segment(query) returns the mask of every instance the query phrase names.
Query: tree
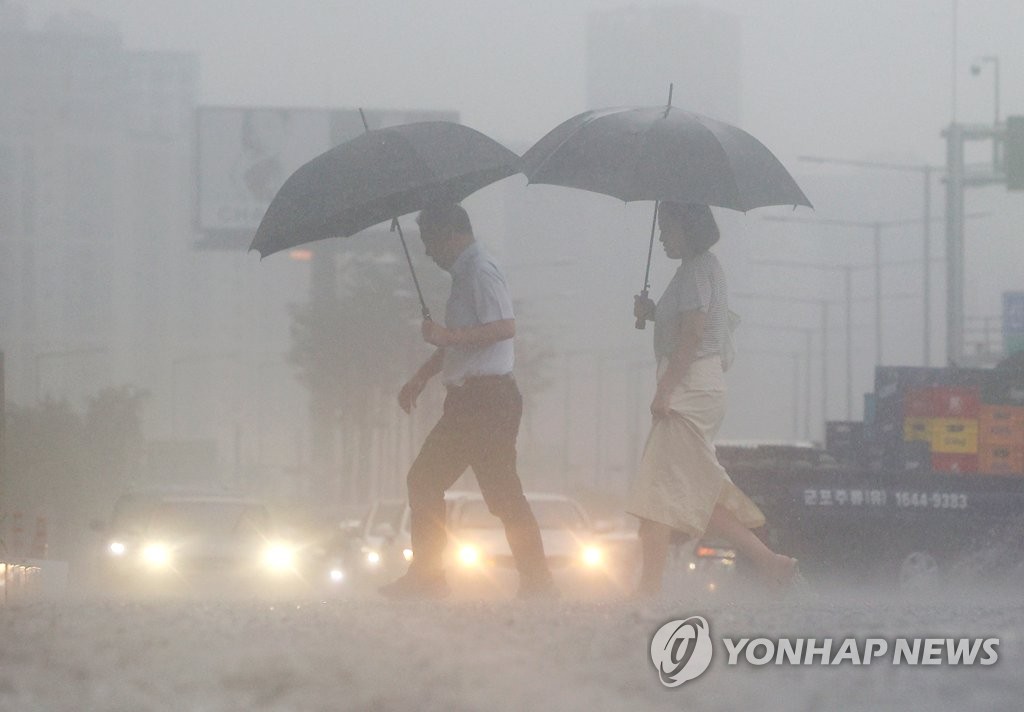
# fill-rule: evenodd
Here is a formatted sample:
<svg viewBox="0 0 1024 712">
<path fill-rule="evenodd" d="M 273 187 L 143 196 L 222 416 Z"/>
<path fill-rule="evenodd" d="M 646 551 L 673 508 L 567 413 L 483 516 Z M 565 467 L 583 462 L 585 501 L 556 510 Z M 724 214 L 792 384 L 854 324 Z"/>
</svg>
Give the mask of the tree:
<svg viewBox="0 0 1024 712">
<path fill-rule="evenodd" d="M 300 380 L 310 392 L 312 418 L 328 418 L 341 443 L 342 473 L 334 472 L 334 481 L 321 481 L 309 495 L 335 503 L 349 499 L 337 488 L 347 486 L 348 496 L 360 501 L 367 499 L 375 483 L 370 480 L 383 474 L 363 471 L 370 464 L 352 453 L 365 453 L 373 439 L 392 428 L 396 393 L 433 349 L 420 338 L 421 315 L 407 264 L 392 245 L 363 243 L 350 239 L 340 251 L 334 299 L 292 306 L 292 360 Z M 536 331 L 525 321 L 517 320 L 516 374 L 529 408 L 529 396 L 546 388 L 549 382 L 543 368 L 550 357 Z M 426 301 L 435 308 L 435 318 L 441 319 L 450 281 L 444 273 L 432 266 L 416 270 Z"/>
<path fill-rule="evenodd" d="M 89 520 L 103 514 L 135 473 L 143 448 L 141 412 L 147 394 L 130 386 L 103 389 L 88 400 L 85 413 L 79 413 L 66 401 L 47 400 L 35 406 L 9 408 L 3 472 L 7 473 L 2 506 L 6 517 L 18 512 L 34 521 L 25 521 L 24 527 L 33 527 L 36 517 L 45 518 L 49 535 L 50 557 L 75 561 L 85 553 L 90 540 L 86 534 Z"/>
</svg>

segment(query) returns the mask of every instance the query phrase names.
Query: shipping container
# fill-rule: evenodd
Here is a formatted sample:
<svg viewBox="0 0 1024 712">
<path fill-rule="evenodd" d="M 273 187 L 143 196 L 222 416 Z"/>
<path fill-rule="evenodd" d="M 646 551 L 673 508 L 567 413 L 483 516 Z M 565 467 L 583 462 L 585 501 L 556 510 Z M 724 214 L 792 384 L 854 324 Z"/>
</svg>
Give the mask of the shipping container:
<svg viewBox="0 0 1024 712">
<path fill-rule="evenodd" d="M 1024 446 L 994 445 L 982 446 L 979 455 L 979 473 L 984 474 L 1024 475 Z"/>
<path fill-rule="evenodd" d="M 932 453 L 931 459 L 933 471 L 944 473 L 977 473 L 979 463 L 977 454 L 942 453 Z"/>
<path fill-rule="evenodd" d="M 932 430 L 931 449 L 933 453 L 952 454 L 977 454 L 978 448 L 979 425 L 977 419 L 957 418 L 936 418 L 933 422 Z"/>
<path fill-rule="evenodd" d="M 1006 370 L 994 369 L 982 389 L 982 398 L 984 403 L 992 405 L 1024 406 L 1024 372 L 1015 370 L 1004 369 Z"/>
<path fill-rule="evenodd" d="M 855 421 L 827 421 L 826 426 L 826 451 L 838 460 L 844 462 L 862 462 L 864 458 L 864 423 Z"/>
<path fill-rule="evenodd" d="M 933 416 L 943 418 L 977 418 L 981 402 L 981 388 L 979 384 L 975 386 L 937 386 L 930 389 L 932 400 Z"/>
<path fill-rule="evenodd" d="M 936 419 L 928 417 L 908 417 L 904 419 L 903 436 L 903 440 L 907 442 L 919 440 L 930 443 L 936 426 Z"/>
</svg>

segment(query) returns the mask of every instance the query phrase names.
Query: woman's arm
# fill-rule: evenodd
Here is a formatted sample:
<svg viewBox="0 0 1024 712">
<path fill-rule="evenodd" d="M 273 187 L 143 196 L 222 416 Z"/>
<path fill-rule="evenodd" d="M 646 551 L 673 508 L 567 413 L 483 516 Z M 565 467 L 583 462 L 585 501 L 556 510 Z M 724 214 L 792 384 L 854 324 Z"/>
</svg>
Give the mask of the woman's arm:
<svg viewBox="0 0 1024 712">
<path fill-rule="evenodd" d="M 680 337 L 676 348 L 669 360 L 669 364 L 658 381 L 657 389 L 650 408 L 655 417 L 667 415 L 670 409 L 670 395 L 682 380 L 695 356 L 703 335 L 706 314 L 699 310 L 690 310 L 680 314 Z"/>
</svg>

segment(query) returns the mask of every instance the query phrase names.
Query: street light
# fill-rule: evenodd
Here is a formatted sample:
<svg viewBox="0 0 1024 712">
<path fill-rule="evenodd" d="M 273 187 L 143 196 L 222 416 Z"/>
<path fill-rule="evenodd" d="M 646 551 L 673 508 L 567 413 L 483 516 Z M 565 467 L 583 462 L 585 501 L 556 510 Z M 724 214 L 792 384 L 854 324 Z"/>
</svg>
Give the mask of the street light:
<svg viewBox="0 0 1024 712">
<path fill-rule="evenodd" d="M 852 419 L 852 304 L 854 300 L 852 296 L 852 271 L 871 269 L 875 266 L 869 264 L 853 265 L 831 265 L 793 261 L 771 260 L 763 261 L 754 261 L 754 264 L 795 268 L 808 268 L 826 271 L 839 271 L 844 272 L 845 316 L 846 362 L 846 388 L 847 420 Z M 896 261 L 883 263 L 883 266 L 892 266 L 906 264 L 916 264 L 916 261 Z M 915 295 L 903 294 L 899 295 L 885 295 L 886 300 L 898 298 L 911 298 Z"/>
<path fill-rule="evenodd" d="M 811 304 L 818 306 L 821 310 L 820 330 L 822 347 L 821 372 L 822 381 L 821 394 L 821 412 L 823 421 L 827 421 L 828 389 L 828 320 L 829 306 L 836 304 L 832 300 L 749 293 L 737 293 L 733 296 L 742 299 L 765 300 L 781 302 Z"/>
<path fill-rule="evenodd" d="M 870 268 L 872 265 L 839 265 L 835 266 L 796 262 L 768 260 L 770 261 L 755 261 L 755 264 L 773 266 L 810 268 L 828 271 L 842 271 L 844 276 L 845 311 L 846 371 L 846 400 L 847 420 L 852 420 L 852 300 L 852 271 Z"/>
<path fill-rule="evenodd" d="M 923 366 L 930 366 L 931 358 L 931 313 L 930 309 L 931 299 L 930 295 L 931 287 L 930 255 L 931 247 L 931 195 L 932 177 L 934 172 L 943 170 L 943 167 L 926 164 L 900 164 L 811 156 L 799 156 L 800 160 L 812 163 L 846 165 L 866 168 L 921 173 L 923 181 L 923 217 L 921 221 L 923 234 L 923 301 L 925 310 L 923 324 Z"/>
<path fill-rule="evenodd" d="M 882 339 L 882 314 L 881 271 L 883 264 L 881 260 L 881 230 L 886 228 L 919 223 L 916 219 L 880 221 L 862 221 L 834 219 L 800 218 L 780 216 L 765 216 L 763 219 L 778 222 L 784 222 L 827 225 L 846 227 L 870 228 L 873 232 L 874 258 L 872 264 L 875 272 L 876 360 L 877 365 L 882 365 L 883 360 Z M 930 301 L 926 290 L 924 308 L 926 316 L 930 311 Z M 924 271 L 929 273 L 931 257 L 924 264 Z M 928 316 L 924 320 L 926 327 L 926 342 L 930 340 L 930 334 L 927 330 Z M 988 213 L 973 213 L 964 217 L 981 217 Z M 925 282 L 927 291 L 928 278 Z"/>
<path fill-rule="evenodd" d="M 812 348 L 813 334 L 820 329 L 812 327 L 801 327 L 756 323 L 744 324 L 744 326 L 774 331 L 790 331 L 802 333 L 805 338 L 805 371 L 804 400 L 804 439 L 811 440 L 810 429 L 811 378 L 811 366 L 813 354 Z"/>
<path fill-rule="evenodd" d="M 979 76 L 983 68 L 983 64 L 989 63 L 993 65 L 993 77 L 994 87 L 993 91 L 994 111 L 993 125 L 996 126 L 1000 123 L 1000 61 L 998 55 L 986 55 L 979 58 L 972 64 L 970 70 L 973 76 Z M 998 170 L 1001 162 L 1000 160 L 999 141 L 994 139 L 993 142 L 993 171 Z"/>
<path fill-rule="evenodd" d="M 798 430 L 799 410 L 799 372 L 800 354 L 797 352 L 766 350 L 752 350 L 745 352 L 753 355 L 772 356 L 780 356 L 789 357 L 792 361 L 793 370 L 792 377 L 792 422 L 791 426 L 793 441 L 799 440 Z M 805 437 L 809 441 L 808 427 L 808 423 L 805 422 Z M 809 362 L 807 369 L 809 374 Z"/>
</svg>

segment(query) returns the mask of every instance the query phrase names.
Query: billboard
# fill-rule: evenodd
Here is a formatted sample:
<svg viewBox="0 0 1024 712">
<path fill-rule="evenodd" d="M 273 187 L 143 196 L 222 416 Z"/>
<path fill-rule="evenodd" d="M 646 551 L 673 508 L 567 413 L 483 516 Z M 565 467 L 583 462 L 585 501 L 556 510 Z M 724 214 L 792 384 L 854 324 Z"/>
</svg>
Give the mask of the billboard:
<svg viewBox="0 0 1024 712">
<path fill-rule="evenodd" d="M 1016 353 L 1024 351 L 1024 292 L 1003 292 L 1003 338 L 1005 355 L 1010 356 Z"/>
<path fill-rule="evenodd" d="M 232 107 L 208 106 L 198 108 L 196 116 L 196 228 L 207 237 L 229 235 L 234 237 L 229 244 L 247 247 L 274 195 L 291 173 L 322 152 L 363 132 L 364 128 L 358 109 L 313 109 L 270 107 Z M 458 113 L 451 111 L 410 111 L 364 110 L 370 129 L 421 121 L 458 121 Z"/>
</svg>

